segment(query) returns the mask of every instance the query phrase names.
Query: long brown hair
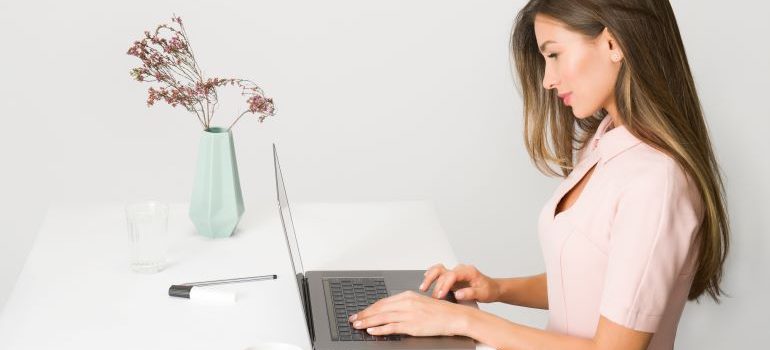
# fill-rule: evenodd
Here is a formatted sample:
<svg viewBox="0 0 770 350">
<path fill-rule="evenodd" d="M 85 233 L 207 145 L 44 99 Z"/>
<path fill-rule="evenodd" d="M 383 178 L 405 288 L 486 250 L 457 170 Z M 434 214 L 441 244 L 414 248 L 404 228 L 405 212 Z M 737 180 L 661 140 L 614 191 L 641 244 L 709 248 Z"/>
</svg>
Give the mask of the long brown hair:
<svg viewBox="0 0 770 350">
<path fill-rule="evenodd" d="M 550 175 L 567 176 L 574 166 L 574 151 L 581 149 L 595 132 L 602 118 L 608 114 L 605 110 L 598 111 L 591 117 L 579 120 L 558 99 L 554 90 L 546 90 L 541 85 L 546 64 L 538 48 L 534 30 L 535 14 L 541 14 L 561 21 L 571 30 L 595 39 L 606 27 L 613 36 L 624 55 L 614 92 L 620 119 L 629 132 L 644 142 L 672 157 L 695 182 L 705 206 L 705 214 L 697 236 L 699 250 L 698 267 L 687 299 L 697 299 L 706 291 L 717 303 L 724 292 L 720 287 L 725 259 L 729 248 L 729 225 L 722 178 L 712 149 L 700 104 L 674 14 L 668 0 L 532 0 L 519 12 L 512 32 L 510 46 L 524 103 L 524 133 L 527 149 L 533 161 L 540 171 Z"/>
</svg>

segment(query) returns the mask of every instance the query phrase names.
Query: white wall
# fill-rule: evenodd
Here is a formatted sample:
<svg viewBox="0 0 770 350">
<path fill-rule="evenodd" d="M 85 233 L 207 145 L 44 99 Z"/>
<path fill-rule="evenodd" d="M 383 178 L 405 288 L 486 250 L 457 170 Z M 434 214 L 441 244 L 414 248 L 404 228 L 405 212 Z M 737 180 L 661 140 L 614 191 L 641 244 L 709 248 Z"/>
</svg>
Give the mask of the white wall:
<svg viewBox="0 0 770 350">
<path fill-rule="evenodd" d="M 246 202 L 274 194 L 250 190 L 250 182 L 273 181 L 262 156 L 277 139 L 293 201 L 432 199 L 459 258 L 496 277 L 539 273 L 544 269 L 535 230 L 536 215 L 558 181 L 539 174 L 528 160 L 522 141 L 521 101 L 511 80 L 507 44 L 512 19 L 524 1 L 242 1 L 229 3 L 194 1 L 135 1 L 109 5 L 95 0 L 0 2 L 0 115 L 5 123 L 0 142 L 0 306 L 4 303 L 24 262 L 49 203 L 120 201 L 151 197 L 169 201 L 188 201 L 199 133 L 197 121 L 181 110 L 162 106 L 145 108 L 146 86 L 131 80 L 127 71 L 139 61 L 125 54 L 131 42 L 157 23 L 168 21 L 173 12 L 183 17 L 200 64 L 207 74 L 256 79 L 275 100 L 279 116 L 259 126 L 254 119 L 242 120 L 236 128 L 235 138 Z M 712 303 L 689 304 L 681 324 L 677 348 L 723 349 L 770 340 L 764 330 L 770 305 L 764 296 L 769 284 L 770 223 L 768 141 L 767 82 L 770 77 L 768 5 L 754 1 L 679 1 L 673 3 L 702 100 L 715 148 L 726 176 L 734 239 L 724 287 L 733 296 L 718 307 Z M 541 327 L 546 322 L 544 312 L 491 304 L 488 309 L 519 322 Z M 242 104 L 231 90 L 216 118 L 221 125 L 230 121 Z"/>
</svg>

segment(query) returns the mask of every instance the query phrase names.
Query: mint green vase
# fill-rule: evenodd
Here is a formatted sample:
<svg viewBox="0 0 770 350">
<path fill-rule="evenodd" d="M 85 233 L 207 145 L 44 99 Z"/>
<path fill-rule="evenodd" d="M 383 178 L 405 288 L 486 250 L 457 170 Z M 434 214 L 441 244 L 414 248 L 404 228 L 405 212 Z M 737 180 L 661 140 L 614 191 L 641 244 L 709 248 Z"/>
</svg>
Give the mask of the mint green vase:
<svg viewBox="0 0 770 350">
<path fill-rule="evenodd" d="M 207 237 L 216 238 L 230 237 L 235 230 L 244 211 L 243 202 L 232 135 L 226 128 L 214 127 L 205 130 L 200 140 L 198 154 L 197 166 L 189 211 L 189 215 L 199 234 Z"/>
</svg>

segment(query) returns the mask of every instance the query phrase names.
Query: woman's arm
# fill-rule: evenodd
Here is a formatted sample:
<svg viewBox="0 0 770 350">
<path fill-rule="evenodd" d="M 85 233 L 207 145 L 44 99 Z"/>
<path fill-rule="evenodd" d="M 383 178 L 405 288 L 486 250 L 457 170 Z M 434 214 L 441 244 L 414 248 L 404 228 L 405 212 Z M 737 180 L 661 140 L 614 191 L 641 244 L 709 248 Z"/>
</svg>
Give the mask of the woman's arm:
<svg viewBox="0 0 770 350">
<path fill-rule="evenodd" d="M 496 278 L 495 280 L 499 286 L 500 294 L 497 301 L 513 305 L 542 309 L 548 309 L 547 285 L 546 274 L 544 273 L 535 276 L 512 278 Z"/>
<path fill-rule="evenodd" d="M 517 324 L 470 306 L 437 299 L 411 291 L 406 291 L 380 300 L 358 313 L 351 316 L 351 320 L 355 329 L 366 329 L 371 335 L 404 334 L 415 336 L 451 335 L 461 335 L 469 337 L 500 350 L 576 349 L 581 350 L 642 350 L 646 348 L 652 335 L 621 326 L 601 316 L 594 337 L 589 339 L 536 329 Z"/>
<path fill-rule="evenodd" d="M 584 350 L 645 350 L 649 344 L 652 334 L 629 329 L 615 323 L 601 316 L 594 338 L 590 339 L 556 333 L 533 328 L 517 324 L 475 308 L 468 308 L 466 316 L 466 331 L 462 334 L 499 350 L 515 349 L 520 350 L 557 349 Z"/>
</svg>

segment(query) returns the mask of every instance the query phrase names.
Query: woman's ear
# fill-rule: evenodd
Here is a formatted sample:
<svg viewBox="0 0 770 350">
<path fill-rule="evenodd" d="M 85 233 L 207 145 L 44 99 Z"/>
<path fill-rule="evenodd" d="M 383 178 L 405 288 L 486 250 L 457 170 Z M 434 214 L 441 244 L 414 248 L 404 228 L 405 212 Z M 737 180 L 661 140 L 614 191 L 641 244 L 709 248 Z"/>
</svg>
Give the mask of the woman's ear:
<svg viewBox="0 0 770 350">
<path fill-rule="evenodd" d="M 608 56 L 611 61 L 616 63 L 621 61 L 624 56 L 614 37 L 610 31 L 605 27 L 601 34 L 601 43 L 607 47 L 608 51 Z"/>
</svg>

